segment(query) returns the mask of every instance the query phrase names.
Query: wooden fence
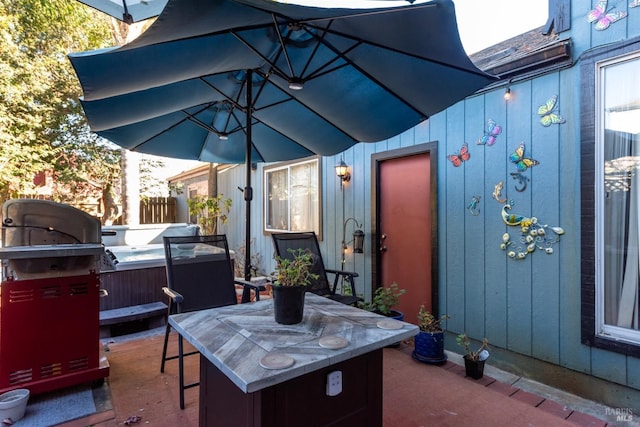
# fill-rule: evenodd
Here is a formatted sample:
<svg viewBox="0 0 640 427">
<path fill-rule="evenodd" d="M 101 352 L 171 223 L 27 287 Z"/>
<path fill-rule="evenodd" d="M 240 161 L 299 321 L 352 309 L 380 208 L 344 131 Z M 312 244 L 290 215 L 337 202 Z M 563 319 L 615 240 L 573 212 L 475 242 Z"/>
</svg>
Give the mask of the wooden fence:
<svg viewBox="0 0 640 427">
<path fill-rule="evenodd" d="M 146 198 L 140 201 L 140 224 L 174 223 L 177 221 L 177 201 L 175 197 L 152 197 L 150 198 Z"/>
<path fill-rule="evenodd" d="M 140 201 L 140 224 L 177 223 L 177 199 L 174 197 L 152 197 L 150 198 L 145 198 Z M 97 203 L 78 203 L 71 206 L 73 206 L 99 218 L 97 214 L 100 207 Z M 21 195 L 20 198 L 27 198 L 45 200 L 54 200 L 50 195 Z M 122 216 L 119 216 L 113 225 L 121 224 Z M 119 211 L 123 210 L 119 204 Z"/>
</svg>

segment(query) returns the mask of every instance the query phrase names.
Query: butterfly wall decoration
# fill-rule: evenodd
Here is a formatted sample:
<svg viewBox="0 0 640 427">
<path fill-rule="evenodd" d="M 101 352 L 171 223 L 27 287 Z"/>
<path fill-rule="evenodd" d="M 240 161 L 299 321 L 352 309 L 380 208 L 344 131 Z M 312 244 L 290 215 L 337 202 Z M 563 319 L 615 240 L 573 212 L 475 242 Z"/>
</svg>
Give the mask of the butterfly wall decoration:
<svg viewBox="0 0 640 427">
<path fill-rule="evenodd" d="M 468 160 L 470 158 L 470 154 L 468 150 L 468 144 L 464 143 L 460 149 L 458 153 L 449 155 L 447 156 L 448 160 L 452 163 L 454 167 L 459 167 L 463 162 Z"/>
<path fill-rule="evenodd" d="M 587 18 L 589 23 L 595 23 L 595 29 L 599 31 L 605 30 L 613 23 L 626 17 L 628 12 L 622 11 L 612 11 L 612 9 L 607 10 L 607 6 L 608 0 L 599 0 L 596 5 L 595 8 L 588 13 Z"/>
<path fill-rule="evenodd" d="M 525 146 L 524 142 L 521 142 L 514 153 L 510 154 L 509 158 L 516 166 L 519 171 L 524 172 L 529 168 L 538 165 L 539 161 L 529 158 L 525 157 Z"/>
<path fill-rule="evenodd" d="M 554 96 L 547 100 L 546 103 L 540 106 L 537 111 L 537 114 L 541 116 L 540 121 L 543 126 L 548 127 L 552 124 L 561 124 L 566 122 L 566 119 L 562 117 L 554 111 L 557 103 L 558 96 L 554 94 Z"/>
<path fill-rule="evenodd" d="M 490 118 L 487 122 L 488 127 L 485 133 L 477 142 L 478 145 L 487 145 L 492 146 L 496 141 L 496 137 L 501 134 L 502 130 L 501 126 L 497 125 L 495 121 Z"/>
</svg>

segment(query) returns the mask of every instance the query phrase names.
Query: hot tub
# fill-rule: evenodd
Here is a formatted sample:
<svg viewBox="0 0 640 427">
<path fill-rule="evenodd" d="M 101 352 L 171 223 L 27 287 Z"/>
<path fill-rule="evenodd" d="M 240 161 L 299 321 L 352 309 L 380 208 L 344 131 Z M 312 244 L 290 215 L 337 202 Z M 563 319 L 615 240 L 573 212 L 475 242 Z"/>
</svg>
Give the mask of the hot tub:
<svg viewBox="0 0 640 427">
<path fill-rule="evenodd" d="M 162 287 L 166 286 L 166 277 L 164 247 L 162 242 L 164 236 L 193 236 L 198 234 L 198 226 L 182 223 L 176 224 L 158 224 L 119 226 L 106 226 L 102 228 L 102 241 L 105 247 L 105 253 L 112 262 L 108 263 L 106 259 L 101 263 L 101 287 L 109 292 L 109 296 L 100 300 L 100 310 L 108 310 L 159 302 L 166 302 L 167 298 L 162 291 Z"/>
<path fill-rule="evenodd" d="M 114 260 L 113 271 L 124 271 L 138 269 L 161 267 L 165 267 L 165 259 L 164 248 L 162 244 L 150 244 L 146 245 L 124 246 L 113 246 L 105 248 L 105 252 Z"/>
<path fill-rule="evenodd" d="M 101 268 L 101 287 L 107 290 L 109 296 L 100 300 L 100 310 L 106 310 L 150 303 L 161 301 L 165 302 L 167 298 L 162 291 L 162 287 L 166 286 L 166 276 L 164 246 L 160 244 L 149 244 L 145 245 L 125 246 L 114 246 L 105 248 L 106 255 L 112 259 L 112 266 Z M 202 248 L 184 247 L 184 257 L 219 256 L 210 252 L 219 248 Z M 229 252 L 233 261 L 233 251 Z"/>
<path fill-rule="evenodd" d="M 107 310 L 157 302 L 167 300 L 161 288 L 166 286 L 166 277 L 164 249 L 162 244 L 151 244 L 149 245 L 127 246 L 114 246 L 105 248 L 106 255 L 112 259 L 112 264 L 106 268 L 103 264 L 100 276 L 101 288 L 107 290 L 109 296 L 100 300 L 100 310 Z"/>
</svg>

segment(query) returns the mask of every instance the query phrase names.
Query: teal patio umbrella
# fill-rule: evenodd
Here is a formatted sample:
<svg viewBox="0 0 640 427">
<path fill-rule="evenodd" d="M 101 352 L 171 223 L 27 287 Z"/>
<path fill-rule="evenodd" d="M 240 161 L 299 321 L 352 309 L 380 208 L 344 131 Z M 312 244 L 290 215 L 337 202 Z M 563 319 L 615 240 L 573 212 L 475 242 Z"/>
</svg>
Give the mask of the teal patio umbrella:
<svg viewBox="0 0 640 427">
<path fill-rule="evenodd" d="M 341 152 L 359 142 L 376 142 L 399 134 L 492 82 L 496 79 L 477 69 L 465 53 L 459 38 L 453 2 L 445 0 L 389 8 L 361 9 L 316 8 L 258 0 L 169 0 L 164 10 L 151 27 L 137 39 L 122 47 L 69 55 L 83 89 L 82 105 L 92 131 L 125 148 L 149 154 L 219 163 L 246 163 L 247 179 L 244 195 L 246 202 L 246 250 L 250 242 L 251 163 L 289 160 L 316 154 L 328 156 Z M 250 257 L 247 253 L 245 271 L 248 276 Z"/>
</svg>

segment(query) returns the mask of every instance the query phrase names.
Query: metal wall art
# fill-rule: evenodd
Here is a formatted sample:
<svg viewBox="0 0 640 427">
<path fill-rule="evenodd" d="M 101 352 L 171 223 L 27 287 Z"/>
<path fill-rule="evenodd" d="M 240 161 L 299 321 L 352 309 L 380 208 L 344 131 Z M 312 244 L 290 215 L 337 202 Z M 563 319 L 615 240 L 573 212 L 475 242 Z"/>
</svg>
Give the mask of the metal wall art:
<svg viewBox="0 0 640 427">
<path fill-rule="evenodd" d="M 524 142 L 521 142 L 515 151 L 508 157 L 516 166 L 519 171 L 522 172 L 526 171 L 529 168 L 538 165 L 539 161 L 529 158 L 525 157 L 525 147 Z"/>
<path fill-rule="evenodd" d="M 510 174 L 514 180 L 518 181 L 518 184 L 515 186 L 515 190 L 519 192 L 523 192 L 526 190 L 527 184 L 530 180 L 530 179 L 520 172 L 511 172 Z"/>
<path fill-rule="evenodd" d="M 478 207 L 478 205 L 481 199 L 481 196 L 477 195 L 478 196 L 472 196 L 472 198 L 471 202 L 467 205 L 467 209 L 473 216 L 477 216 L 480 214 L 480 210 Z"/>
<path fill-rule="evenodd" d="M 504 185 L 504 183 L 505 182 L 501 181 L 494 186 L 494 190 L 492 194 L 492 198 L 495 199 L 498 203 L 503 204 L 507 202 L 507 198 L 506 197 L 502 198 L 502 192 Z"/>
<path fill-rule="evenodd" d="M 527 217 L 510 213 L 511 208 L 511 204 L 505 204 L 502 208 L 501 213 L 504 223 L 509 226 L 520 226 L 520 238 L 514 241 L 508 232 L 503 234 L 500 248 L 507 253 L 507 257 L 518 260 L 523 260 L 531 253 L 538 249 L 552 255 L 554 251 L 553 246 L 560 241 L 560 237 L 564 232 L 563 228 L 556 226 L 542 225 L 536 217 Z"/>
<path fill-rule="evenodd" d="M 595 8 L 588 13 L 587 18 L 589 23 L 595 23 L 595 29 L 599 31 L 605 30 L 613 23 L 626 17 L 628 12 L 622 11 L 613 11 L 614 7 L 607 9 L 608 0 L 599 0 L 597 3 Z"/>
<path fill-rule="evenodd" d="M 458 167 L 465 161 L 469 160 L 470 156 L 468 149 L 468 144 L 464 143 L 460 149 L 458 153 L 449 155 L 448 154 L 447 158 L 453 165 L 454 167 Z"/>
<path fill-rule="evenodd" d="M 487 123 L 488 127 L 485 133 L 477 142 L 478 145 L 486 145 L 491 146 L 495 144 L 497 136 L 501 134 L 502 130 L 501 126 L 497 125 L 495 121 L 490 118 Z"/>
<path fill-rule="evenodd" d="M 561 116 L 556 112 L 554 111 L 557 105 L 558 96 L 554 95 L 538 108 L 537 113 L 540 117 L 540 122 L 543 126 L 548 127 L 554 124 L 562 124 L 566 122 L 566 119 Z"/>
</svg>

